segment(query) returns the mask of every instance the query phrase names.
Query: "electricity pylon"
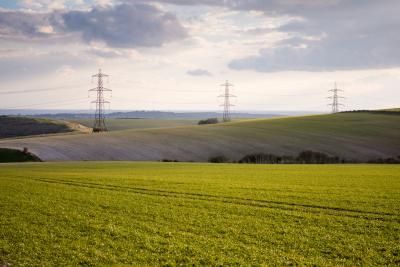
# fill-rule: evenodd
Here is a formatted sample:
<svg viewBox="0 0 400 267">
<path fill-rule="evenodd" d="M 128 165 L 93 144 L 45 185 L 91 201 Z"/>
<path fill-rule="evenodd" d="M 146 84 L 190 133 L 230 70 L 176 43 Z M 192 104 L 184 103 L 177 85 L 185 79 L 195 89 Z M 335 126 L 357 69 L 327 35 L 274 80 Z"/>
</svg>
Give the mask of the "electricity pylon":
<svg viewBox="0 0 400 267">
<path fill-rule="evenodd" d="M 96 100 L 91 102 L 96 104 L 95 119 L 94 125 L 93 128 L 93 132 L 103 132 L 107 131 L 107 128 L 105 122 L 105 104 L 109 104 L 110 102 L 105 100 L 104 93 L 105 92 L 112 92 L 112 90 L 103 87 L 103 78 L 108 78 L 109 76 L 110 75 L 103 74 L 101 70 L 102 69 L 99 69 L 99 73 L 92 76 L 92 82 L 94 78 L 97 78 L 97 87 L 89 90 L 89 94 L 91 92 L 96 92 L 97 97 Z"/>
<path fill-rule="evenodd" d="M 344 106 L 343 104 L 339 103 L 339 99 L 344 99 L 344 97 L 340 96 L 339 97 L 339 92 L 343 92 L 343 90 L 337 88 L 337 84 L 335 81 L 334 89 L 329 90 L 329 92 L 333 92 L 333 96 L 327 98 L 332 99 L 332 104 L 330 104 L 328 105 L 332 107 L 332 113 L 337 113 L 340 111 L 339 108 L 340 106 Z"/>
<path fill-rule="evenodd" d="M 237 97 L 231 94 L 230 93 L 230 87 L 234 86 L 231 84 L 227 81 L 226 80 L 225 84 L 220 85 L 226 88 L 225 89 L 224 94 L 219 96 L 224 98 L 224 104 L 220 105 L 224 107 L 223 116 L 223 120 L 224 122 L 228 122 L 231 121 L 231 114 L 230 110 L 232 106 L 235 106 L 229 102 L 231 97 Z"/>
</svg>

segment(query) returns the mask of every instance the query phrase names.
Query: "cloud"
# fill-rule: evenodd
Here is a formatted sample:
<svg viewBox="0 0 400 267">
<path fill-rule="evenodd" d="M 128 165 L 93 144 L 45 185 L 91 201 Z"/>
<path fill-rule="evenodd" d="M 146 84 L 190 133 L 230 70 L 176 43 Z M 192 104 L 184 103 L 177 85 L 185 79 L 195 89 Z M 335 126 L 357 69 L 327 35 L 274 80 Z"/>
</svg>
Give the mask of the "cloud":
<svg viewBox="0 0 400 267">
<path fill-rule="evenodd" d="M 400 10 L 400 2 L 396 1 L 356 1 L 328 1 L 324 4 L 309 6 L 306 1 L 290 1 L 293 5 L 283 6 L 277 6 L 276 11 L 303 18 L 291 22 L 277 29 L 278 31 L 288 33 L 290 37 L 280 42 L 275 48 L 261 49 L 258 54 L 234 60 L 228 64 L 230 68 L 238 70 L 250 69 L 263 72 L 300 70 L 309 71 L 328 71 L 358 69 L 370 69 L 400 67 L 400 53 L 397 48 L 400 40 L 397 30 L 400 26 L 400 18 L 398 14 Z M 267 3 L 258 7 L 266 10 Z"/>
<path fill-rule="evenodd" d="M 39 39 L 45 39 L 51 36 L 61 36 L 71 34 L 75 34 L 80 36 L 81 40 L 88 43 L 97 42 L 103 43 L 111 47 L 124 48 L 147 47 L 157 47 L 169 42 L 184 39 L 187 35 L 186 29 L 182 26 L 177 18 L 172 14 L 164 11 L 152 5 L 130 3 L 132 4 L 121 4 L 113 6 L 109 5 L 105 6 L 96 6 L 87 11 L 54 11 L 46 13 L 38 13 L 18 11 L 0 11 L 0 37 L 4 39 L 12 39 L 21 38 L 30 39 L 34 38 Z"/>
<path fill-rule="evenodd" d="M 217 0 L 213 1 L 205 0 L 159 0 L 158 2 L 172 3 L 178 5 L 204 5 L 223 6 L 232 10 L 247 11 L 259 11 L 266 17 L 287 17 L 291 18 L 288 23 L 272 30 L 289 35 L 287 39 L 283 40 L 272 47 L 266 47 L 247 56 L 238 57 L 230 62 L 229 67 L 236 70 L 254 70 L 262 72 L 295 70 L 316 71 L 323 71 L 357 69 L 370 69 L 400 67 L 400 53 L 398 49 L 400 38 L 398 31 L 400 27 L 400 1 L 396 0 L 377 1 L 373 0 L 326 0 L 322 1 L 290 0 Z M 246 33 L 265 34 L 270 29 L 260 28 Z"/>
<path fill-rule="evenodd" d="M 193 69 L 195 70 L 191 70 L 187 71 L 187 74 L 193 76 L 212 76 L 212 75 L 209 71 L 202 69 Z"/>
<path fill-rule="evenodd" d="M 84 11 L 71 11 L 62 15 L 65 31 L 81 33 L 82 39 L 88 42 L 97 41 L 105 42 L 108 46 L 113 47 L 128 48 L 144 46 L 159 46 L 169 42 L 185 38 L 187 34 L 185 30 L 178 20 L 173 14 L 162 11 L 154 6 L 143 4 L 123 4 L 115 6 L 96 7 L 88 12 Z"/>
<path fill-rule="evenodd" d="M 49 35 L 46 31 L 42 31 L 47 27 L 49 27 L 49 16 L 44 14 L 40 14 L 24 12 L 14 11 L 0 11 L 0 37 L 4 39 L 31 38 L 41 38 L 45 37 Z"/>
<path fill-rule="evenodd" d="M 51 52 L 38 52 L 22 50 L 9 51 L 13 53 L 8 56 L 2 56 L 0 49 L 0 79 L 4 81 L 9 81 L 27 79 L 46 74 L 54 73 L 63 66 L 70 66 L 71 68 L 88 66 L 95 63 L 95 59 L 87 55 L 72 53 L 67 51 Z"/>
<path fill-rule="evenodd" d="M 88 55 L 93 55 L 97 57 L 106 59 L 106 58 L 110 59 L 115 58 L 136 59 L 140 59 L 141 57 L 140 53 L 138 51 L 131 49 L 127 50 L 123 49 L 117 49 L 105 47 L 98 47 L 94 46 L 89 49 L 85 50 Z"/>
<path fill-rule="evenodd" d="M 90 4 L 94 4 L 98 5 L 111 3 L 114 0 L 11 0 L 16 2 L 16 6 L 23 8 L 25 10 L 44 12 L 47 11 L 67 9 L 87 9 Z"/>
</svg>

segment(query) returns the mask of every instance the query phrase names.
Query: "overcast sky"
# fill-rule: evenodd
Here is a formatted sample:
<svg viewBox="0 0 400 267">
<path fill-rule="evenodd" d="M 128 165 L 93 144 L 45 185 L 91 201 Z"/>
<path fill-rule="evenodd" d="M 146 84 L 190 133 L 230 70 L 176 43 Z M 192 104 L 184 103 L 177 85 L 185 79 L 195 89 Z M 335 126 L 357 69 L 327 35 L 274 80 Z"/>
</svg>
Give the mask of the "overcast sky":
<svg viewBox="0 0 400 267">
<path fill-rule="evenodd" d="M 222 100 L 217 97 L 222 91 L 221 84 L 228 80 L 235 85 L 233 89 L 237 111 L 305 110 L 328 111 L 328 90 L 332 88 L 335 81 L 344 92 L 346 109 L 400 107 L 400 0 L 162 0 L 0 0 L 0 108 L 75 109 L 86 109 L 90 107 L 87 90 L 92 88 L 91 77 L 100 68 L 111 77 L 107 86 L 113 90 L 111 109 L 146 110 L 218 110 Z"/>
</svg>

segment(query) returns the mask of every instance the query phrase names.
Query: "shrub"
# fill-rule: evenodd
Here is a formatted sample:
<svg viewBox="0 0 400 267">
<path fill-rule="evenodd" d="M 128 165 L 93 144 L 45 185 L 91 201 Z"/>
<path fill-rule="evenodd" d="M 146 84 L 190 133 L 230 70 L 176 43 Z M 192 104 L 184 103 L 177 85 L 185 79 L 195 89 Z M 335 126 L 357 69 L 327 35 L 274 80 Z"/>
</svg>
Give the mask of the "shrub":
<svg viewBox="0 0 400 267">
<path fill-rule="evenodd" d="M 211 157 L 210 157 L 208 161 L 211 163 L 228 163 L 229 161 L 230 160 L 226 157 L 222 155 L 219 156 Z"/>
<path fill-rule="evenodd" d="M 295 157 L 291 156 L 279 156 L 271 154 L 258 153 L 254 154 L 247 155 L 240 160 L 239 163 L 263 164 L 292 164 L 297 163 L 297 161 Z"/>
<path fill-rule="evenodd" d="M 298 163 L 307 164 L 313 164 L 336 163 L 346 163 L 338 157 L 331 157 L 325 154 L 320 152 L 316 152 L 308 150 L 302 152 L 296 157 L 284 155 L 285 156 L 279 156 L 271 154 L 260 153 L 250 154 L 243 157 L 238 163 L 262 164 L 294 164 Z"/>
<path fill-rule="evenodd" d="M 164 159 L 162 159 L 161 162 L 180 162 L 178 160 Z"/>
<path fill-rule="evenodd" d="M 368 163 L 381 164 L 399 164 L 400 162 L 400 158 L 396 158 L 398 159 L 391 157 L 393 158 L 380 158 L 373 160 L 368 161 Z"/>
<path fill-rule="evenodd" d="M 215 124 L 219 123 L 219 122 L 217 118 L 211 118 L 204 120 L 200 120 L 198 123 L 198 125 Z"/>
<path fill-rule="evenodd" d="M 0 161 L 1 163 L 14 162 L 40 162 L 41 160 L 40 158 L 33 154 L 29 152 L 27 148 L 25 148 L 22 150 L 9 149 L 5 148 L 0 148 Z"/>
<path fill-rule="evenodd" d="M 321 152 L 317 152 L 309 150 L 300 153 L 297 160 L 299 163 L 318 164 L 330 163 L 331 164 L 336 163 L 340 163 L 342 162 L 340 158 L 336 156 L 332 157 L 327 155 L 327 154 Z"/>
<path fill-rule="evenodd" d="M 337 157 L 331 157 L 321 152 L 317 152 L 309 150 L 300 153 L 297 158 L 298 163 L 315 164 L 334 163 L 340 163 L 340 159 Z"/>
</svg>

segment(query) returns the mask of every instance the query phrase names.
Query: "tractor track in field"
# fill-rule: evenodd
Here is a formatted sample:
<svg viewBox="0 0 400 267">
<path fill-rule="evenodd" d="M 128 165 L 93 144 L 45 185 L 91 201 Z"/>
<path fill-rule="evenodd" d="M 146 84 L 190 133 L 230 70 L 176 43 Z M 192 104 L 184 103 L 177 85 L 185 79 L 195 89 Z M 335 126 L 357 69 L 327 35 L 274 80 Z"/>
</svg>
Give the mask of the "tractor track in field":
<svg viewBox="0 0 400 267">
<path fill-rule="evenodd" d="M 327 215 L 372 220 L 389 221 L 400 222 L 398 215 L 392 213 L 380 212 L 366 211 L 336 207 L 331 207 L 316 205 L 295 203 L 267 200 L 261 200 L 228 196 L 223 196 L 207 194 L 182 192 L 153 189 L 103 184 L 87 182 L 80 182 L 68 180 L 49 179 L 39 178 L 31 178 L 30 180 L 52 184 L 66 185 L 78 187 L 89 188 L 121 192 L 130 192 L 143 195 L 190 199 L 191 200 L 195 200 L 217 202 L 223 203 L 249 206 L 261 208 L 266 208 L 282 210 L 306 212 L 310 213 L 319 214 L 323 213 Z"/>
</svg>

